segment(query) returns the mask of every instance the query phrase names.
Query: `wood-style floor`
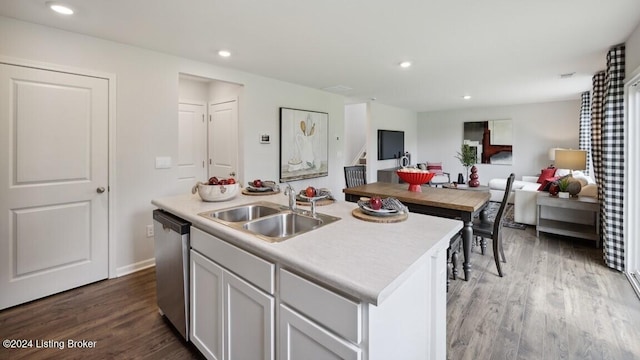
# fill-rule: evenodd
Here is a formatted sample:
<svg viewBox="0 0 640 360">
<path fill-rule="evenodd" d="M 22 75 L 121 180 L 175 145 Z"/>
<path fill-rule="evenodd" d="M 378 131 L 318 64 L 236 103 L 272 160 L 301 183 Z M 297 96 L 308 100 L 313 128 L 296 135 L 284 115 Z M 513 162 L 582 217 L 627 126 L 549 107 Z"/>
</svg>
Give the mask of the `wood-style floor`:
<svg viewBox="0 0 640 360">
<path fill-rule="evenodd" d="M 525 230 L 505 229 L 504 245 L 508 263 L 504 264 L 505 278 L 498 278 L 490 247 L 484 257 L 474 248 L 472 277 L 469 282 L 461 280 L 452 281 L 448 295 L 447 323 L 448 359 L 640 359 L 640 302 L 624 275 L 603 265 L 602 250 L 593 248 L 593 243 L 548 235 L 536 239 L 534 227 Z M 131 275 L 90 285 L 16 307 L 0 311 L 0 339 L 61 340 L 89 340 L 98 342 L 95 349 L 0 349 L 0 359 L 202 359 L 201 355 L 190 344 L 184 343 L 157 312 L 155 293 L 155 274 L 152 268 Z"/>
<path fill-rule="evenodd" d="M 99 282 L 15 307 L 0 311 L 0 339 L 24 339 L 36 341 L 49 340 L 59 341 L 76 340 L 96 341 L 96 348 L 92 349 L 41 349 L 34 348 L 24 349 L 6 349 L 0 346 L 0 359 L 180 359 L 204 359 L 194 346 L 183 341 L 177 331 L 173 330 L 159 313 L 156 304 L 155 268 L 150 268 L 124 277 Z"/>
<path fill-rule="evenodd" d="M 640 302 L 625 275 L 605 266 L 601 249 L 596 249 L 593 242 L 541 233 L 540 238 L 535 237 L 535 227 L 530 226 L 525 230 L 505 228 L 503 242 L 507 263 L 502 266 L 506 277 L 498 277 L 490 244 L 486 255 L 481 256 L 479 247 L 474 248 L 472 258 L 474 268 L 470 281 L 452 281 L 448 295 L 447 310 L 448 359 L 613 359 L 640 359 Z"/>
</svg>

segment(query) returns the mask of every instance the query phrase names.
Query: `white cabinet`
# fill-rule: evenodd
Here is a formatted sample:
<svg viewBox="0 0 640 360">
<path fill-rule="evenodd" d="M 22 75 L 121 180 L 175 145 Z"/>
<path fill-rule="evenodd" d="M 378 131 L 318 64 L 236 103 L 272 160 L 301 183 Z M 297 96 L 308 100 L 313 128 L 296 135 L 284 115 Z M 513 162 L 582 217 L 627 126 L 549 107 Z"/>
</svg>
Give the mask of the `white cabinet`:
<svg viewBox="0 0 640 360">
<path fill-rule="evenodd" d="M 191 250 L 190 257 L 190 270 L 191 276 L 190 293 L 190 322 L 191 326 L 190 333 L 190 341 L 209 359 L 222 360 L 223 344 L 223 269 L 216 264 L 195 251 Z"/>
<path fill-rule="evenodd" d="M 280 299 L 282 303 L 279 308 L 279 360 L 308 359 L 362 359 L 362 350 L 358 347 L 362 339 L 362 303 L 354 302 L 286 270 L 280 269 L 279 273 L 280 283 Z"/>
<path fill-rule="evenodd" d="M 265 291 L 274 288 L 274 265 L 206 233 L 192 227 L 191 238 L 191 327 L 191 341 L 208 359 L 223 360 L 272 360 L 274 356 L 274 332 L 275 304 L 273 295 Z M 235 274 L 242 274 L 247 278 L 242 278 Z"/>
<path fill-rule="evenodd" d="M 285 305 L 280 305 L 280 315 L 279 360 L 285 360 L 308 359 L 320 360 L 325 359 L 334 359 L 357 360 L 362 359 L 362 353 L 361 349 L 338 337 L 319 325 L 293 310 Z"/>
<path fill-rule="evenodd" d="M 375 305 L 352 299 L 348 296 L 285 269 L 277 269 L 279 282 L 276 290 L 275 282 L 276 268 L 274 264 L 192 227 L 191 238 L 191 340 L 208 359 L 225 360 L 274 359 L 276 353 L 279 360 L 365 359 L 370 360 L 403 359 L 425 359 L 444 360 L 446 356 L 446 242 L 439 248 L 419 260 L 408 275 L 394 284 L 382 303 Z M 277 317 L 277 336 L 275 325 Z"/>
<path fill-rule="evenodd" d="M 233 274 L 225 271 L 223 276 L 224 284 L 225 350 L 225 359 L 260 359 L 269 360 L 274 358 L 274 298 L 249 284 Z"/>
</svg>

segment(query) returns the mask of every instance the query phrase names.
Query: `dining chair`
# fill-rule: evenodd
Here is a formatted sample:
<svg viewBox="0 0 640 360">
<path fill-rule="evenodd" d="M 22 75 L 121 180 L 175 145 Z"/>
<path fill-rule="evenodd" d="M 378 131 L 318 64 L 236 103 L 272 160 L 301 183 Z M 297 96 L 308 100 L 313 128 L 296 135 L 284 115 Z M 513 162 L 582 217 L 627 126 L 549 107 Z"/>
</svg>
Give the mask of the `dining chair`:
<svg viewBox="0 0 640 360">
<path fill-rule="evenodd" d="M 451 183 L 450 177 L 450 173 L 443 171 L 442 164 L 441 162 L 436 163 L 428 162 L 426 163 L 421 163 L 417 164 L 418 168 L 424 170 L 429 170 L 430 172 L 434 172 L 437 174 L 428 182 L 429 186 L 436 187 Z"/>
<path fill-rule="evenodd" d="M 484 255 L 484 249 L 486 246 L 486 239 L 492 239 L 494 258 L 499 276 L 503 278 L 503 273 L 501 268 L 500 257 L 506 264 L 506 259 L 504 254 L 502 240 L 502 225 L 503 217 L 508 201 L 508 197 L 511 191 L 515 176 L 515 174 L 511 173 L 507 180 L 504 196 L 500 206 L 493 221 L 482 219 L 475 219 L 473 223 L 473 234 L 476 238 L 480 238 L 482 243 L 481 245 Z"/>
<path fill-rule="evenodd" d="M 344 171 L 346 186 L 348 188 L 362 185 L 366 184 L 366 166 L 360 165 L 356 165 L 354 166 L 345 166 Z"/>
</svg>

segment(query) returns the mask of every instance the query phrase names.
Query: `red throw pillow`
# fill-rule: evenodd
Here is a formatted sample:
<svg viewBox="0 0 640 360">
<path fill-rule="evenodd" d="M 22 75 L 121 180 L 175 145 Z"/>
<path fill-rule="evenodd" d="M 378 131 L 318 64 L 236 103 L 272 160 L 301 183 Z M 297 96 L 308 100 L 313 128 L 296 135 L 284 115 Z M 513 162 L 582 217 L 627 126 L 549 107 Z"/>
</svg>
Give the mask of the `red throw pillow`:
<svg viewBox="0 0 640 360">
<path fill-rule="evenodd" d="M 551 177 L 544 180 L 538 189 L 538 191 L 548 191 L 551 184 L 558 180 L 561 177 Z"/>
<path fill-rule="evenodd" d="M 554 176 L 556 171 L 556 168 L 547 168 L 541 170 L 541 173 L 537 181 L 537 183 L 543 184 L 545 180 Z"/>
<path fill-rule="evenodd" d="M 428 171 L 436 174 L 437 175 L 443 175 L 442 162 L 436 163 L 427 162 L 427 169 Z"/>
</svg>

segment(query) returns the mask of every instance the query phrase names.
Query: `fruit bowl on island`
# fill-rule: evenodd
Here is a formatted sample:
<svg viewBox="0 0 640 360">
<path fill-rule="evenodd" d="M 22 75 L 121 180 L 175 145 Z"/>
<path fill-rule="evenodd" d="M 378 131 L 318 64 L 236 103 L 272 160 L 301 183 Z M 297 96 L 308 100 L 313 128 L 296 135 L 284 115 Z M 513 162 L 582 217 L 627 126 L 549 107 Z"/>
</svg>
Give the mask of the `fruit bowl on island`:
<svg viewBox="0 0 640 360">
<path fill-rule="evenodd" d="M 396 171 L 399 177 L 399 178 L 405 182 L 410 184 L 408 190 L 414 192 L 421 192 L 421 185 L 429 182 L 436 174 L 428 171 L 414 168 L 403 168 Z"/>
<path fill-rule="evenodd" d="M 207 202 L 211 202 L 226 201 L 231 199 L 237 195 L 240 186 L 238 183 L 222 185 L 210 185 L 206 183 L 199 182 L 193 187 L 192 193 L 197 192 L 202 200 Z"/>
</svg>

